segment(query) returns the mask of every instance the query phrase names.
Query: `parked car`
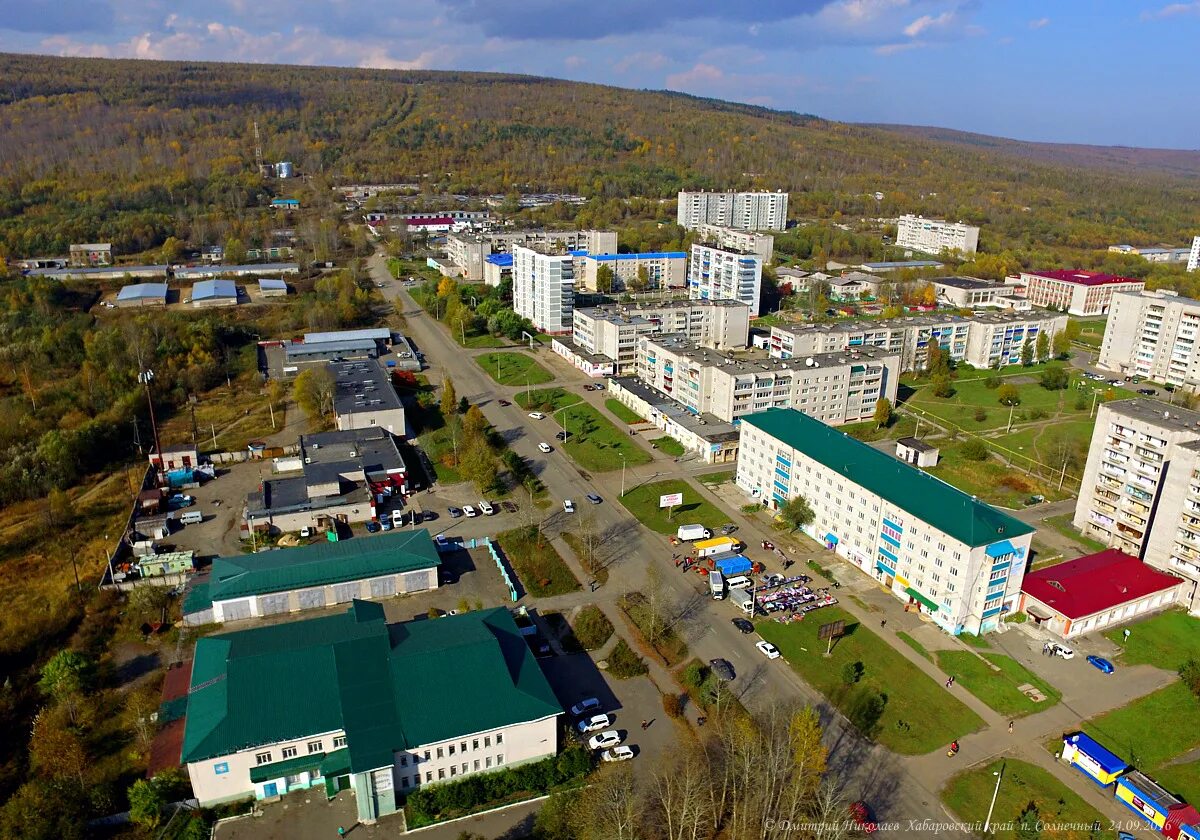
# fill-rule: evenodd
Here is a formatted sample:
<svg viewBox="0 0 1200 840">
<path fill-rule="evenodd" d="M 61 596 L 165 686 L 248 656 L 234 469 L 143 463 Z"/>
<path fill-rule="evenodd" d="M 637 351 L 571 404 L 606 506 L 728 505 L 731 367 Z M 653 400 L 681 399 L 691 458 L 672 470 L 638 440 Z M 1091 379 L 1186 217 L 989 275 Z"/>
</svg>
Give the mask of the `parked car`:
<svg viewBox="0 0 1200 840">
<path fill-rule="evenodd" d="M 459 518 L 463 516 L 463 511 L 456 507 L 448 507 L 447 511 L 449 516 L 454 519 Z"/>
<path fill-rule="evenodd" d="M 1105 674 L 1112 674 L 1115 669 L 1111 662 L 1101 657 L 1094 655 L 1087 656 L 1087 662 Z"/>
<path fill-rule="evenodd" d="M 605 750 L 618 746 L 621 741 L 620 735 L 614 730 L 607 730 L 591 737 L 588 742 L 589 748 L 594 750 L 598 749 Z"/>
<path fill-rule="evenodd" d="M 1155 390 L 1151 388 L 1139 388 L 1136 393 L 1143 395 L 1152 396 L 1156 394 Z"/>
<path fill-rule="evenodd" d="M 586 497 L 590 503 L 595 504 L 599 504 L 602 502 L 602 498 L 598 495 L 594 493 L 588 493 Z"/>
<path fill-rule="evenodd" d="M 300 537 L 305 539 L 309 538 L 314 535 L 315 531 L 316 530 L 309 526 L 304 526 L 299 533 Z"/>
<path fill-rule="evenodd" d="M 720 528 L 720 532 L 722 535 L 727 536 L 737 531 L 739 526 L 729 523 Z"/>
<path fill-rule="evenodd" d="M 732 618 L 732 624 L 743 634 L 749 634 L 754 632 L 755 628 L 752 622 L 744 618 Z"/>
<path fill-rule="evenodd" d="M 1043 655 L 1056 656 L 1069 660 L 1073 658 L 1075 654 L 1073 649 L 1061 644 L 1054 642 L 1047 642 L 1043 648 Z"/>
<path fill-rule="evenodd" d="M 498 404 L 501 406 L 506 407 L 511 405 L 511 402 L 505 399 L 498 399 Z"/>
<path fill-rule="evenodd" d="M 463 513 L 466 517 L 471 518 L 475 517 L 479 514 L 474 507 L 470 505 L 465 505 L 462 510 Z"/>
<path fill-rule="evenodd" d="M 484 515 L 489 516 L 494 515 L 496 511 L 494 506 L 485 500 L 480 500 L 478 504 L 478 510 Z"/>
<path fill-rule="evenodd" d="M 544 414 L 540 412 L 535 411 L 528 414 L 529 417 L 536 420 L 544 419 Z"/>
<path fill-rule="evenodd" d="M 876 832 L 878 828 L 875 822 L 871 819 L 869 809 L 864 801 L 856 801 L 849 806 L 849 812 L 852 819 L 861 831 L 867 834 L 872 834 Z"/>
<path fill-rule="evenodd" d="M 722 658 L 717 658 L 709 661 L 709 665 L 713 673 L 722 681 L 732 681 L 736 676 L 733 666 L 726 660 Z"/>
<path fill-rule="evenodd" d="M 368 533 L 378 533 L 381 529 L 379 522 L 373 520 L 367 522 L 365 527 Z"/>
<path fill-rule="evenodd" d="M 776 646 L 764 640 L 756 643 L 755 647 L 770 660 L 779 658 L 781 654 Z"/>
<path fill-rule="evenodd" d="M 602 753 L 602 760 L 608 762 L 618 762 L 630 759 L 634 757 L 634 753 L 631 747 L 627 746 L 618 746 Z"/>
<path fill-rule="evenodd" d="M 380 527 L 382 531 L 389 531 L 393 529 L 392 521 L 385 517 L 380 519 Z"/>
<path fill-rule="evenodd" d="M 539 451 L 548 454 L 552 452 L 553 450 L 551 446 L 544 442 L 539 442 L 538 447 Z"/>
<path fill-rule="evenodd" d="M 575 507 L 573 501 L 570 499 L 565 499 L 563 502 L 563 509 L 565 513 L 571 514 L 575 512 Z"/>
<path fill-rule="evenodd" d="M 394 525 L 399 526 L 403 525 L 405 517 L 404 511 L 399 509 L 391 511 L 391 518 Z"/>
<path fill-rule="evenodd" d="M 583 734 L 605 729 L 611 725 L 611 718 L 606 714 L 601 713 L 585 719 L 578 722 L 577 727 L 578 731 Z"/>
<path fill-rule="evenodd" d="M 561 431 L 555 434 L 555 438 L 561 442 L 565 442 L 569 437 L 569 433 L 565 431 Z"/>
<path fill-rule="evenodd" d="M 600 712 L 601 704 L 597 698 L 589 697 L 572 706 L 570 711 L 572 715 L 578 717 L 590 712 Z"/>
</svg>

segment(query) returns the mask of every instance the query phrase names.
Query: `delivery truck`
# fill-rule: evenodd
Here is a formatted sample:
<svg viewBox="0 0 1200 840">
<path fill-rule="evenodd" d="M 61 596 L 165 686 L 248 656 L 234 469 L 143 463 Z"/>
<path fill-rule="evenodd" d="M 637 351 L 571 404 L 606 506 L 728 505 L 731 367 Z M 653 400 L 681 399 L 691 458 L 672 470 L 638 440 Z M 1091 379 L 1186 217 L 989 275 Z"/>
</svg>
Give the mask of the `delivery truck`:
<svg viewBox="0 0 1200 840">
<path fill-rule="evenodd" d="M 737 540 L 730 537 L 716 537 L 695 542 L 693 547 L 696 558 L 701 558 L 713 556 L 720 554 L 735 553 L 741 548 L 741 543 Z"/>
<path fill-rule="evenodd" d="M 754 615 L 754 596 L 752 592 L 744 589 L 735 589 L 729 591 L 729 600 L 741 610 L 746 615 Z"/>
<path fill-rule="evenodd" d="M 725 597 L 726 591 L 725 580 L 721 572 L 714 570 L 707 576 L 711 594 L 714 600 L 720 600 Z"/>
<path fill-rule="evenodd" d="M 679 540 L 686 541 L 706 540 L 712 537 L 711 531 L 699 524 L 688 524 L 679 527 L 676 535 Z"/>
<path fill-rule="evenodd" d="M 726 578 L 739 575 L 747 575 L 751 573 L 752 569 L 752 565 L 749 559 L 739 555 L 734 555 L 715 560 L 715 566 L 722 574 Z"/>
</svg>

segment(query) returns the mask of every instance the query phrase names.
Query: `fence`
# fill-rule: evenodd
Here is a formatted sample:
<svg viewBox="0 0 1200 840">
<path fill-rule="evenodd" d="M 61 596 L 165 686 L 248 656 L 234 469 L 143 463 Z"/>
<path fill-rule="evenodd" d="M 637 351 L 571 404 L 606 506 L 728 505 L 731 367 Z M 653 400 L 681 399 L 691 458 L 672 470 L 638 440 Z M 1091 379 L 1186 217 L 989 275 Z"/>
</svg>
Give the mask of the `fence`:
<svg viewBox="0 0 1200 840">
<path fill-rule="evenodd" d="M 98 585 L 99 589 L 116 589 L 125 591 L 133 586 L 136 582 L 129 582 L 129 587 L 115 582 L 111 579 L 111 571 L 128 556 L 132 556 L 132 547 L 127 538 L 134 526 L 138 510 L 138 494 L 143 491 L 155 487 L 154 478 L 154 467 L 147 465 L 146 470 L 131 503 L 130 511 L 116 545 L 108 553 L 107 562 Z M 164 580 L 149 579 L 157 585 L 170 585 Z"/>
<path fill-rule="evenodd" d="M 502 551 L 498 550 L 498 544 L 494 542 L 490 537 L 485 537 L 481 539 L 486 546 L 499 571 L 502 578 L 508 589 L 511 600 L 515 602 L 520 599 L 514 580 L 514 576 L 510 574 L 507 563 L 503 556 Z"/>
</svg>

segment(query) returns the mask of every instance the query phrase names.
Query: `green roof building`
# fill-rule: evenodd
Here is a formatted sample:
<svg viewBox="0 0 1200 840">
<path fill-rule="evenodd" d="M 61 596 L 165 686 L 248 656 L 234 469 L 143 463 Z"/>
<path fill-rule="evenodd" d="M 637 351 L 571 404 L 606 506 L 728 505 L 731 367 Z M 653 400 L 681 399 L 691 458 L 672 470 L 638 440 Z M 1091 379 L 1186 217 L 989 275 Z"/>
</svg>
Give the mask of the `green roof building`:
<svg viewBox="0 0 1200 840">
<path fill-rule="evenodd" d="M 214 559 L 207 579 L 198 579 L 183 600 L 184 622 L 193 625 L 233 621 L 348 603 L 357 598 L 374 599 L 438 588 L 439 553 L 426 529 L 390 532 L 336 542 L 321 541 L 305 546 Z"/>
<path fill-rule="evenodd" d="M 254 796 L 268 799 L 294 790 L 323 785 L 330 796 L 347 787 L 355 791 L 361 821 L 395 812 L 399 796 L 420 786 L 554 755 L 557 750 L 557 718 L 562 708 L 507 609 L 498 608 L 437 619 L 388 625 L 380 604 L 357 600 L 343 613 L 202 638 L 197 645 L 189 690 L 182 756 L 201 806 Z"/>
<path fill-rule="evenodd" d="M 927 614 L 948 632 L 980 633 L 994 628 L 1006 612 L 1015 609 L 1034 528 L 935 477 L 793 409 L 772 409 L 744 418 L 736 481 L 745 493 L 777 510 L 796 496 L 804 496 L 816 516 L 803 530 L 888 588 L 913 609 Z"/>
</svg>

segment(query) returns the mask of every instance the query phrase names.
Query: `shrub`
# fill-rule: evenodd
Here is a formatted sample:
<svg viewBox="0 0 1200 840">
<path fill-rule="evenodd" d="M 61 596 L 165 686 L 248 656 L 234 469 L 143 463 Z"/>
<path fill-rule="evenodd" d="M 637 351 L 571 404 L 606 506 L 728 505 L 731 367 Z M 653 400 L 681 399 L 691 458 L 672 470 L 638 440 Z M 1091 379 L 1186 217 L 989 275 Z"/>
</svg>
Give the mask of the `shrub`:
<svg viewBox="0 0 1200 840">
<path fill-rule="evenodd" d="M 994 374 L 993 374 L 986 377 L 984 384 L 987 389 L 994 390 L 1000 387 L 1002 381 L 1000 377 Z"/>
<path fill-rule="evenodd" d="M 971 438 L 962 445 L 961 450 L 962 455 L 969 460 L 978 461 L 983 461 L 987 459 L 989 455 L 988 447 L 978 438 Z"/>
<path fill-rule="evenodd" d="M 950 398 L 955 392 L 948 376 L 943 374 L 939 374 L 932 379 L 931 385 L 931 389 L 933 396 L 941 398 Z"/>
<path fill-rule="evenodd" d="M 671 718 L 679 718 L 683 712 L 683 708 L 680 696 L 673 693 L 662 694 L 662 704 L 664 713 Z"/>
<path fill-rule="evenodd" d="M 581 609 L 575 619 L 574 626 L 574 633 L 581 646 L 587 650 L 594 650 L 604 645 L 613 633 L 613 626 L 603 612 L 596 605 L 587 605 Z"/>
<path fill-rule="evenodd" d="M 1179 669 L 1179 675 L 1182 681 L 1197 698 L 1200 699 L 1200 661 L 1195 658 L 1189 658 Z"/>
<path fill-rule="evenodd" d="M 1023 493 L 1031 492 L 1034 488 L 1024 477 L 1013 473 L 1009 473 L 1000 479 L 999 483 L 1003 486 L 1018 492 Z"/>
<path fill-rule="evenodd" d="M 708 669 L 699 661 L 691 661 L 685 668 L 679 677 L 684 686 L 693 689 L 699 689 L 703 684 L 707 676 Z"/>
<path fill-rule="evenodd" d="M 629 646 L 624 639 L 620 639 L 607 659 L 608 663 L 608 672 L 617 678 L 624 679 L 642 675 L 648 672 L 648 667 L 645 663 Z"/>
<path fill-rule="evenodd" d="M 864 672 L 864 667 L 862 661 L 846 662 L 842 669 L 842 680 L 845 685 L 849 686 L 859 682 Z"/>
<path fill-rule="evenodd" d="M 997 388 L 997 398 L 1000 404 L 1007 406 L 1015 406 L 1021 403 L 1019 389 L 1014 385 L 1006 383 Z"/>
<path fill-rule="evenodd" d="M 1041 408 L 1035 408 L 1028 411 L 1028 419 L 1033 420 L 1037 420 L 1044 419 L 1048 417 L 1047 411 Z"/>
<path fill-rule="evenodd" d="M 1086 396 L 1081 393 L 1076 399 L 1074 405 L 1074 410 L 1081 411 L 1088 410 L 1090 404 Z"/>
<path fill-rule="evenodd" d="M 977 407 L 974 413 L 974 419 L 978 422 L 982 423 L 987 421 L 988 416 L 986 410 L 982 407 Z"/>
</svg>

